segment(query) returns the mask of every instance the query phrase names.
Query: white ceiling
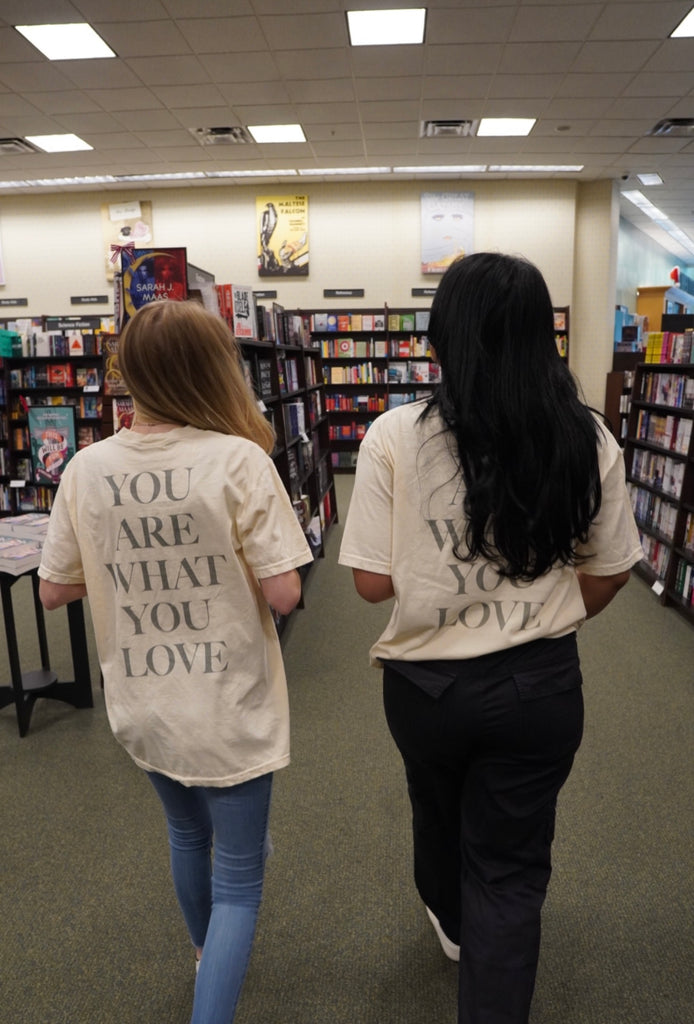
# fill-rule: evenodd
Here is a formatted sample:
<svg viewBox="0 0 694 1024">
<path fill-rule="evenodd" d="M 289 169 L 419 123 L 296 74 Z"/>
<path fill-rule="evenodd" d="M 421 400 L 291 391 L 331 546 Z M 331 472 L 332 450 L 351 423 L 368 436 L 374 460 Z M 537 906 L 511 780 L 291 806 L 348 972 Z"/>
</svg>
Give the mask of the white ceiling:
<svg viewBox="0 0 694 1024">
<path fill-rule="evenodd" d="M 579 180 L 614 179 L 641 190 L 679 227 L 694 239 L 694 139 L 651 136 L 652 128 L 664 118 L 694 118 L 694 39 L 668 39 L 694 0 L 389 0 L 41 0 L 0 0 L 0 139 L 68 132 L 77 134 L 94 147 L 89 153 L 0 155 L 0 181 L 92 175 L 200 171 L 457 164 L 584 164 L 582 172 L 566 175 Z M 349 47 L 345 9 L 423 5 L 428 8 L 425 45 Z M 49 62 L 11 26 L 18 24 L 86 21 L 90 23 L 117 54 L 117 59 Z M 528 138 L 419 138 L 422 120 L 475 119 L 485 116 L 535 117 L 537 122 Z M 193 133 L 198 128 L 299 122 L 308 140 L 304 144 L 203 146 Z M 622 201 L 622 214 L 665 245 L 666 236 L 630 203 Z M 634 174 L 657 170 L 665 180 L 663 186 L 642 189 Z M 278 177 L 274 180 L 304 188 L 311 178 Z M 30 191 L 0 189 L 0 197 Z M 121 183 L 101 188 L 124 190 Z M 475 178 L 456 176 L 464 184 Z"/>
</svg>

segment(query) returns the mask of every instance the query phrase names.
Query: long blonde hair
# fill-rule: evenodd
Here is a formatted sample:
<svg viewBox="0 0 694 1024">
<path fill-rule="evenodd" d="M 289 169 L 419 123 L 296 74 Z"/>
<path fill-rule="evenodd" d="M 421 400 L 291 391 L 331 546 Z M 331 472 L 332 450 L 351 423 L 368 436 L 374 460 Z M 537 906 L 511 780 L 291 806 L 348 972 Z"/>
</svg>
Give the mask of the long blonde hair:
<svg viewBox="0 0 694 1024">
<path fill-rule="evenodd" d="M 126 325 L 119 339 L 119 363 L 123 378 L 140 414 L 165 422 L 172 422 L 243 437 L 255 442 L 269 454 L 276 443 L 272 428 L 261 412 L 244 376 L 238 344 L 225 322 L 195 301 L 154 301 L 140 309 Z"/>
</svg>

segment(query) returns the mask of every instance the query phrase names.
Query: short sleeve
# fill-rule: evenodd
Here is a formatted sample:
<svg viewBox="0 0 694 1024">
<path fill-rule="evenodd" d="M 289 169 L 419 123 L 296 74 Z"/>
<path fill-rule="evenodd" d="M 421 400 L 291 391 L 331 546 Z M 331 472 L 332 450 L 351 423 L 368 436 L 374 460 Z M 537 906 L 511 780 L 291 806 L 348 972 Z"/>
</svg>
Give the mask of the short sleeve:
<svg viewBox="0 0 694 1024">
<path fill-rule="evenodd" d="M 612 435 L 603 430 L 603 436 L 599 449 L 602 496 L 600 510 L 591 527 L 587 543 L 578 546 L 577 553 L 586 560 L 578 567 L 585 573 L 600 576 L 613 575 L 628 570 L 642 559 L 643 552 L 626 485 L 625 470 L 623 455 Z"/>
<path fill-rule="evenodd" d="M 272 461 L 258 449 L 258 454 L 249 465 L 249 475 L 245 497 L 237 509 L 235 526 L 237 539 L 245 560 L 259 579 L 281 574 L 313 560 L 312 554 L 285 489 Z"/>
<path fill-rule="evenodd" d="M 41 562 L 38 571 L 39 576 L 51 582 L 68 585 L 85 583 L 85 577 L 80 549 L 70 510 L 73 476 L 73 466 L 68 464 L 55 497 L 50 515 L 47 535 L 42 552 Z"/>
<path fill-rule="evenodd" d="M 385 575 L 392 575 L 392 529 L 394 476 L 392 459 L 382 441 L 378 420 L 370 429 L 360 447 L 353 489 L 339 556 L 339 563 L 346 566 Z"/>
</svg>

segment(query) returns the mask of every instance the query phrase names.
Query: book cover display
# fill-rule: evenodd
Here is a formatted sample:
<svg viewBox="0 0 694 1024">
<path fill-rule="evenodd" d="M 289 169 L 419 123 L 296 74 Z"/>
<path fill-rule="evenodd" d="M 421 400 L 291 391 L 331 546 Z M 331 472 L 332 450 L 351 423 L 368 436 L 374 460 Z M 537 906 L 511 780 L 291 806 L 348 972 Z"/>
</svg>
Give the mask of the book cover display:
<svg viewBox="0 0 694 1024">
<path fill-rule="evenodd" d="M 74 407 L 66 406 L 53 406 L 49 407 L 30 407 L 28 411 L 28 421 L 33 473 L 34 483 L 58 483 L 66 466 L 77 450 Z"/>
<path fill-rule="evenodd" d="M 124 246 L 121 252 L 122 278 L 122 306 L 121 327 L 142 307 L 153 301 L 171 300 L 178 301 L 188 299 L 187 280 L 187 252 L 185 248 L 151 249 L 140 249 Z"/>
<path fill-rule="evenodd" d="M 258 257 L 258 272 L 260 277 L 309 276 L 308 209 L 308 197 L 304 195 L 264 196 L 256 198 L 256 205 Z"/>
</svg>

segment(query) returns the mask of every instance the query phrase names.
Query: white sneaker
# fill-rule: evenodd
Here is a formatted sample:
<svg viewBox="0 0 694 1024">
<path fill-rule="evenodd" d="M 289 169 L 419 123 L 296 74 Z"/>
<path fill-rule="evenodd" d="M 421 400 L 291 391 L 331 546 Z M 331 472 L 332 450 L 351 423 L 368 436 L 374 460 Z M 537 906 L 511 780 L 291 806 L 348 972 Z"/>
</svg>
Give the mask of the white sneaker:
<svg viewBox="0 0 694 1024">
<path fill-rule="evenodd" d="M 431 910 L 425 906 L 427 914 L 432 924 L 445 954 L 451 961 L 459 962 L 460 958 L 460 946 L 452 942 L 445 934 L 438 920 Z"/>
</svg>

